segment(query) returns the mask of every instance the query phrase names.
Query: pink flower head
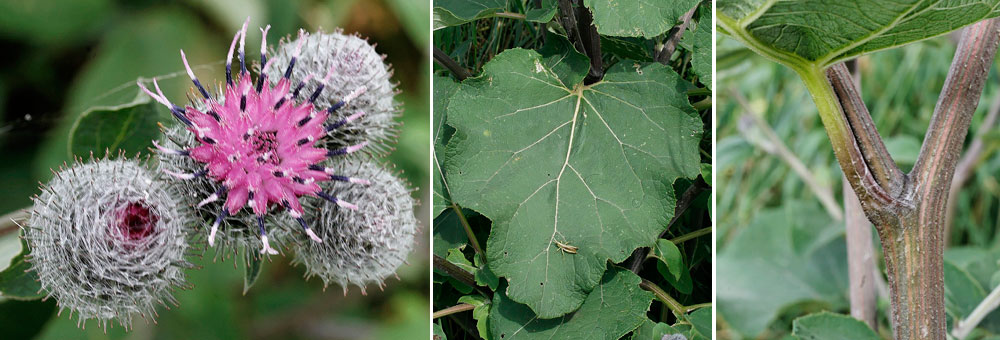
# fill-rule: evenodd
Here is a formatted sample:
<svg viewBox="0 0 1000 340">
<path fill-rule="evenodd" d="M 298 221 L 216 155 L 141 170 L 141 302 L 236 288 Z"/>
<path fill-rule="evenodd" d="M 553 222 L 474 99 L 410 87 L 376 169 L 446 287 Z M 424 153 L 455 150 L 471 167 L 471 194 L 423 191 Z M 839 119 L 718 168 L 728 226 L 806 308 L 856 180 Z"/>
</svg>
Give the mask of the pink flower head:
<svg viewBox="0 0 1000 340">
<path fill-rule="evenodd" d="M 302 87 L 314 77 L 308 77 L 293 88 L 289 79 L 297 58 L 292 57 L 283 76 L 274 86 L 265 81 L 269 74 L 262 73 L 254 83 L 245 65 L 244 44 L 249 17 L 231 43 L 227 57 L 225 89 L 221 100 L 214 99 L 196 78 L 182 50 L 181 56 L 188 74 L 203 98 L 203 111 L 191 106 L 182 108 L 169 102 L 154 79 L 155 94 L 139 82 L 140 88 L 150 96 L 170 109 L 175 118 L 185 125 L 200 145 L 186 150 L 172 150 L 153 143 L 162 153 L 189 157 L 205 166 L 202 170 L 194 173 L 166 173 L 184 180 L 207 176 L 220 184 L 217 191 L 198 204 L 203 205 L 225 197 L 225 203 L 211 229 L 209 242 L 212 246 L 220 222 L 227 216 L 237 214 L 245 204 L 256 215 L 264 247 L 260 253 L 278 254 L 269 245 L 263 218 L 271 207 L 280 207 L 297 219 L 312 240 L 322 242 L 302 219 L 303 209 L 298 200 L 302 195 L 319 196 L 345 208 L 356 210 L 357 206 L 322 191 L 317 182 L 334 180 L 365 184 L 365 180 L 339 175 L 318 164 L 328 158 L 353 153 L 364 147 L 364 143 L 333 150 L 316 147 L 318 141 L 329 133 L 362 116 L 365 112 L 359 112 L 333 123 L 325 124 L 329 115 L 365 91 L 364 87 L 357 89 L 331 107 L 319 108 L 313 105 L 334 70 L 330 70 L 307 100 L 296 103 Z M 232 77 L 231 62 L 238 40 L 240 68 L 237 80 Z M 261 70 L 267 70 L 266 41 L 268 26 L 262 29 Z M 298 56 L 304 38 L 300 39 L 294 56 Z"/>
</svg>

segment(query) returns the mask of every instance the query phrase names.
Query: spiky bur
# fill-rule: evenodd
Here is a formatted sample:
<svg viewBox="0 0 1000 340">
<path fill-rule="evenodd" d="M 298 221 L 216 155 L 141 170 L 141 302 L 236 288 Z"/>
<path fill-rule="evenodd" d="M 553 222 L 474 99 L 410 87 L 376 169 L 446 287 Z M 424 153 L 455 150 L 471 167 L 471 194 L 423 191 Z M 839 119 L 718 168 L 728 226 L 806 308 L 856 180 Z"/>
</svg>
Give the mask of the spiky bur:
<svg viewBox="0 0 1000 340">
<path fill-rule="evenodd" d="M 320 163 L 357 152 L 367 145 L 366 141 L 330 149 L 322 142 L 342 129 L 350 128 L 364 113 L 359 111 L 348 113 L 341 119 L 330 121 L 328 117 L 336 114 L 367 89 L 363 86 L 352 89 L 343 98 L 327 100 L 332 105 L 324 106 L 317 102 L 337 70 L 329 67 L 322 76 L 310 71 L 300 82 L 289 79 L 296 69 L 296 56 L 301 53 L 304 38 L 300 37 L 283 72 L 279 73 L 266 72 L 275 60 L 268 61 L 266 54 L 266 35 L 269 27 L 262 28 L 260 55 L 263 73 L 254 81 L 246 68 L 244 45 L 249 18 L 234 37 L 229 49 L 226 68 L 227 79 L 221 94 L 214 96 L 204 88 L 189 66 L 182 50 L 181 55 L 185 68 L 201 97 L 186 107 L 177 106 L 166 98 L 154 79 L 155 94 L 139 82 L 141 89 L 154 99 L 170 109 L 174 116 L 196 140 L 195 146 L 179 149 L 156 144 L 157 149 L 166 157 L 188 157 L 199 166 L 189 172 L 164 171 L 178 179 L 189 181 L 206 177 L 211 180 L 213 189 L 195 206 L 202 206 L 218 201 L 223 201 L 209 230 L 208 243 L 213 246 L 219 230 L 228 216 L 236 216 L 245 205 L 251 212 L 261 240 L 260 254 L 278 254 L 271 244 L 265 219 L 272 212 L 282 212 L 299 221 L 303 232 L 316 243 L 323 242 L 303 219 L 304 211 L 299 201 L 302 196 L 321 197 L 345 209 L 358 210 L 354 203 L 338 198 L 335 193 L 324 191 L 318 184 L 327 181 L 355 182 L 348 175 L 334 172 Z M 239 45 L 238 59 L 241 66 L 234 80 L 231 62 L 238 41 Z M 303 88 L 317 83 L 311 93 L 303 93 Z M 277 79 L 273 84 L 268 78 Z"/>
<path fill-rule="evenodd" d="M 187 216 L 178 203 L 165 189 L 163 183 L 152 177 L 143 164 L 133 160 L 110 160 L 104 159 L 59 170 L 50 182 L 42 187 L 42 193 L 34 198 L 34 207 L 25 230 L 25 237 L 31 249 L 29 260 L 38 276 L 43 290 L 59 304 L 61 314 L 65 308 L 78 315 L 80 325 L 89 319 L 96 319 L 106 328 L 109 320 L 116 319 L 123 327 L 130 327 L 133 315 L 156 317 L 154 304 L 177 303 L 170 293 L 176 287 L 186 288 L 183 269 L 192 267 L 184 258 L 187 244 L 184 228 Z"/>
<path fill-rule="evenodd" d="M 274 52 L 274 62 L 265 68 L 266 73 L 277 74 L 282 71 L 280 67 L 294 62 L 297 66 L 289 77 L 295 82 L 308 79 L 314 70 L 335 69 L 335 74 L 326 82 L 324 93 L 329 93 L 314 100 L 319 107 L 337 106 L 341 98 L 356 96 L 345 104 L 344 110 L 339 110 L 327 118 L 327 124 L 335 124 L 360 113 L 350 125 L 332 132 L 325 142 L 328 148 L 344 147 L 361 143 L 368 143 L 368 150 L 376 154 L 385 154 L 396 137 L 398 123 L 394 120 L 399 114 L 399 103 L 393 98 L 397 93 L 396 84 L 391 81 L 392 71 L 391 66 L 384 63 L 385 56 L 378 53 L 373 45 L 356 35 L 346 35 L 339 29 L 331 33 L 319 33 L 301 36 L 296 40 L 283 42 Z M 303 92 L 311 93 L 324 84 L 315 82 L 306 82 Z M 357 95 L 352 92 L 360 87 L 367 90 Z M 271 84 L 277 84 L 278 78 L 270 78 Z M 301 43 L 301 53 L 295 53 Z"/>
<path fill-rule="evenodd" d="M 382 288 L 384 279 L 394 274 L 397 268 L 403 264 L 412 247 L 418 226 L 413 209 L 415 202 L 404 182 L 373 161 L 342 163 L 334 166 L 334 171 L 351 172 L 371 180 L 368 186 L 353 186 L 343 182 L 329 182 L 321 184 L 325 189 L 340 193 L 344 198 L 359 202 L 359 213 L 345 213 L 343 208 L 327 202 L 317 201 L 319 213 L 306 220 L 315 225 L 317 235 L 324 239 L 324 243 L 300 242 L 292 244 L 295 255 L 294 262 L 304 264 L 307 277 L 318 276 L 324 281 L 324 285 L 335 283 L 341 285 L 346 293 L 349 284 L 358 285 L 365 293 L 366 286 L 373 283 Z"/>
</svg>

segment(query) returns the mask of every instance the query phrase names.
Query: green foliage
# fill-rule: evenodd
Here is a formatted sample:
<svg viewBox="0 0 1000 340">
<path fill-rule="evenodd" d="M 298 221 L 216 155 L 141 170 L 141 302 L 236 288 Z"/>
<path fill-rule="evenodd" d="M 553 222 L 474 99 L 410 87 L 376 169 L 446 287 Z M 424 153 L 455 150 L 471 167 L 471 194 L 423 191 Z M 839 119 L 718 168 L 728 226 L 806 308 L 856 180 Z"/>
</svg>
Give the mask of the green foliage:
<svg viewBox="0 0 1000 340">
<path fill-rule="evenodd" d="M 586 69 L 561 74 L 568 84 L 559 79 L 559 63 L 546 67 L 540 54 L 525 50 L 512 50 L 502 53 L 486 65 L 483 76 L 464 82 L 449 104 L 448 124 L 456 128 L 456 136 L 448 146 L 449 157 L 445 166 L 454 199 L 494 220 L 487 255 L 493 271 L 510 279 L 509 298 L 527 304 L 543 318 L 555 318 L 576 309 L 601 278 L 605 261 L 622 262 L 636 247 L 649 246 L 670 218 L 674 199 L 664 184 L 680 177 L 695 178 L 699 171 L 697 147 L 701 132 L 701 120 L 693 116 L 678 75 L 657 63 L 636 70 L 622 63 L 610 68 L 603 81 L 586 88 L 581 85 Z M 560 251 L 559 243 L 579 248 L 575 254 Z M 612 243 L 602 242 L 606 237 L 618 240 Z"/>
<path fill-rule="evenodd" d="M 640 278 L 629 271 L 619 268 L 611 268 L 604 275 L 597 289 L 587 296 L 581 306 L 573 314 L 553 319 L 540 318 L 526 306 L 509 299 L 498 290 L 490 318 L 490 325 L 494 339 L 584 339 L 588 338 L 605 339 L 618 339 L 636 328 L 646 319 L 645 314 L 653 295 L 639 288 Z"/>
<path fill-rule="evenodd" d="M 850 316 L 825 312 L 822 312 L 798 318 L 793 323 L 793 335 L 796 339 L 809 340 L 879 340 L 882 339 L 869 327 L 864 323 Z"/>
<path fill-rule="evenodd" d="M 118 150 L 131 157 L 139 153 L 146 153 L 147 149 L 152 147 L 152 141 L 159 138 L 160 133 L 157 126 L 157 103 L 153 102 L 148 96 L 141 94 L 134 102 L 112 107 L 93 107 L 82 114 L 74 124 L 69 137 L 69 154 L 85 158 L 92 151 L 95 157 L 105 157 L 105 151 L 111 152 L 110 156 L 115 156 Z"/>
<path fill-rule="evenodd" d="M 747 337 L 756 337 L 766 329 L 777 317 L 780 311 L 793 305 L 807 302 L 817 303 L 836 308 L 845 305 L 845 293 L 847 289 L 846 246 L 843 237 L 843 225 L 830 222 L 816 204 L 789 202 L 779 209 L 773 209 L 760 212 L 753 221 L 736 235 L 719 251 L 717 269 L 719 282 L 727 282 L 717 287 L 718 313 L 734 330 Z"/>
<path fill-rule="evenodd" d="M 711 247 L 706 238 L 694 237 L 675 244 L 668 240 L 711 226 L 708 211 L 711 201 L 699 176 L 712 173 L 702 165 L 710 164 L 711 136 L 703 131 L 711 115 L 710 106 L 697 110 L 691 105 L 712 95 L 702 63 L 711 56 L 710 3 L 694 1 L 654 6 L 636 17 L 648 34 L 629 37 L 605 34 L 602 21 L 596 25 L 602 43 L 600 53 L 588 55 L 578 50 L 565 34 L 556 0 L 510 1 L 487 12 L 494 13 L 459 25 L 435 28 L 433 45 L 474 76 L 457 82 L 449 71 L 439 67 L 434 78 L 435 94 L 434 254 L 440 258 L 434 272 L 435 310 L 442 310 L 470 300 L 484 301 L 471 312 L 451 314 L 439 319 L 444 334 L 450 339 L 569 338 L 616 339 L 631 336 L 645 337 L 658 324 L 696 339 L 710 337 L 711 307 L 688 314 L 683 307 L 711 301 Z M 701 3 L 676 53 L 656 62 L 653 57 L 680 16 Z M 622 1 L 619 8 L 604 7 L 601 18 L 632 32 L 620 17 L 641 12 L 648 5 Z M 674 216 L 678 196 L 690 188 L 696 193 L 684 214 Z M 604 60 L 600 79 L 588 78 L 592 57 Z M 658 301 L 639 284 L 658 287 L 668 297 Z M 488 334 L 468 331 L 473 323 L 482 326 L 485 312 Z M 587 11 L 605 4 L 587 3 L 577 11 Z M 437 1 L 435 9 L 453 5 L 448 1 Z"/>
<path fill-rule="evenodd" d="M 488 18 L 505 8 L 507 4 L 507 0 L 439 0 L 434 2 L 434 8 L 433 12 L 434 20 L 434 29 L 438 29 L 450 26 L 460 25 L 477 19 Z"/>
<path fill-rule="evenodd" d="M 27 301 L 41 299 L 47 294 L 42 290 L 39 282 L 37 273 L 31 270 L 31 266 L 26 257 L 30 254 L 30 250 L 26 241 L 23 237 L 19 237 L 21 250 L 0 273 L 0 296 L 10 299 Z"/>
<path fill-rule="evenodd" d="M 594 13 L 594 24 L 597 28 L 598 33 L 603 35 L 652 38 L 660 35 L 672 28 L 678 18 L 692 8 L 698 5 L 699 0 L 664 1 L 621 1 L 585 0 L 584 4 Z M 710 49 L 711 44 L 705 46 Z"/>
<path fill-rule="evenodd" d="M 361 1 L 186 1 L 176 2 L 83 0 L 79 1 L 11 1 L 0 3 L 0 33 L 9 52 L 0 73 L 0 155 L 0 178 L 6 183 L 0 187 L 0 215 L 28 206 L 32 194 L 38 193 L 38 183 L 52 176 L 50 169 L 71 158 L 67 150 L 79 156 L 124 150 L 130 155 L 147 149 L 153 136 L 159 136 L 156 123 L 174 124 L 168 112 L 137 93 L 136 80 L 156 78 L 169 99 L 182 106 L 192 85 L 183 70 L 179 50 L 183 48 L 204 86 L 213 92 L 224 78 L 223 58 L 233 35 L 248 15 L 253 17 L 246 43 L 249 56 L 255 55 L 261 37 L 254 27 L 270 24 L 269 45 L 301 28 L 311 31 L 341 27 L 371 39 L 394 66 L 402 93 L 396 98 L 404 103 L 397 151 L 388 159 L 415 190 L 412 195 L 430 204 L 427 184 L 430 134 L 428 73 L 429 5 L 407 0 Z M 174 291 L 180 307 L 160 308 L 154 322 L 139 323 L 128 333 L 117 327 L 105 330 L 91 322 L 82 330 L 67 312 L 54 318 L 56 300 L 39 301 L 38 284 L 22 255 L 16 232 L 0 229 L 0 251 L 5 271 L 0 274 L 0 321 L 4 339 L 116 339 L 142 337 L 196 339 L 246 339 L 251 337 L 293 339 L 342 336 L 363 339 L 406 338 L 430 333 L 426 253 L 415 251 L 398 273 L 400 280 L 389 281 L 383 291 L 369 286 L 367 298 L 352 289 L 345 298 L 338 287 L 324 293 L 321 281 L 303 281 L 304 268 L 290 266 L 283 257 L 246 270 L 243 257 L 193 258 L 200 268 L 186 273 L 196 289 Z M 381 19 L 373 21 L 357 21 L 360 12 Z M 418 215 L 426 229 L 431 216 Z M 417 248 L 428 249 L 425 236 Z M 251 71 L 257 59 L 248 56 Z M 8 260 L 16 256 L 13 266 L 7 267 Z"/>
<path fill-rule="evenodd" d="M 724 31 L 758 50 L 757 52 L 786 63 L 806 62 L 825 67 L 867 53 L 891 48 L 944 34 L 980 20 L 1000 15 L 1000 10 L 996 10 L 998 1 L 990 0 L 959 4 L 951 1 L 931 0 L 910 0 L 890 3 L 874 0 L 855 0 L 840 2 L 801 2 L 749 0 L 723 0 L 718 3 L 719 24 Z"/>
</svg>

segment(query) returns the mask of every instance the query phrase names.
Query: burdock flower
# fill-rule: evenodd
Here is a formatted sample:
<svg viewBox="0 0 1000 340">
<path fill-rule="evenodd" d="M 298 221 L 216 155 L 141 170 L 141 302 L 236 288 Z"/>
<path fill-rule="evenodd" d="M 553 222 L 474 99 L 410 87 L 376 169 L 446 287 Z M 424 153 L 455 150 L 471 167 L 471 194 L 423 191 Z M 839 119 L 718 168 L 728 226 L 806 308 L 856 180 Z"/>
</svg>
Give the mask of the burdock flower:
<svg viewBox="0 0 1000 340">
<path fill-rule="evenodd" d="M 261 253 L 278 254 L 271 246 L 264 220 L 272 211 L 284 211 L 302 227 L 304 233 L 316 243 L 323 242 L 303 218 L 304 211 L 299 201 L 302 196 L 320 197 L 344 209 L 357 210 L 356 202 L 339 198 L 337 193 L 323 190 L 319 184 L 328 181 L 340 181 L 346 183 L 364 183 L 365 179 L 358 179 L 320 165 L 328 159 L 355 153 L 368 145 L 365 141 L 330 149 L 321 141 L 350 126 L 365 115 L 364 111 L 347 109 L 348 104 L 366 91 L 364 86 L 348 90 L 342 97 L 323 106 L 318 102 L 330 80 L 338 70 L 332 67 L 322 75 L 312 73 L 298 82 L 289 79 L 296 69 L 297 56 L 301 53 L 304 39 L 300 37 L 283 72 L 272 74 L 264 71 L 254 82 L 246 68 L 244 45 L 249 18 L 234 38 L 229 49 L 226 68 L 227 79 L 222 93 L 215 97 L 204 88 L 189 66 L 183 52 L 181 56 L 188 74 L 201 96 L 193 105 L 182 107 L 172 104 L 163 94 L 154 80 L 155 94 L 139 83 L 143 91 L 168 108 L 196 142 L 190 148 L 174 149 L 157 144 L 157 148 L 168 157 L 189 157 L 199 167 L 190 172 L 163 171 L 182 180 L 193 180 L 207 177 L 215 186 L 215 190 L 196 205 L 202 206 L 218 200 L 224 200 L 211 227 L 208 240 L 213 246 L 221 222 L 247 206 L 254 216 L 262 244 Z M 261 29 L 263 37 L 260 52 L 262 70 L 272 70 L 266 55 L 266 36 L 269 26 Z M 238 41 L 240 68 L 235 78 L 232 74 L 231 62 Z M 303 88 L 314 83 L 312 92 L 302 92 Z M 341 118 L 327 120 L 331 114 Z M 343 114 L 337 112 L 342 109 L 350 112 Z M 273 84 L 267 78 L 278 79 Z"/>
<path fill-rule="evenodd" d="M 166 302 L 177 304 L 170 292 L 176 286 L 185 287 L 183 269 L 192 266 L 184 260 L 187 243 L 184 231 L 185 215 L 175 200 L 141 163 L 130 160 L 99 160 L 62 170 L 43 189 L 42 193 L 34 198 L 34 206 L 25 231 L 25 237 L 31 249 L 30 262 L 48 296 L 56 299 L 60 308 L 77 313 L 80 324 L 95 317 L 106 327 L 108 320 L 115 318 L 127 329 L 134 314 L 155 317 L 154 304 Z"/>
<path fill-rule="evenodd" d="M 325 188 L 339 193 L 345 198 L 359 203 L 359 212 L 345 214 L 343 208 L 321 200 L 318 206 L 319 214 L 309 219 L 314 222 L 318 235 L 324 239 L 324 243 L 302 242 L 294 244 L 295 262 L 305 264 L 307 277 L 319 276 L 325 284 L 336 283 L 342 286 L 346 294 L 348 284 L 358 285 L 364 294 L 367 285 L 373 283 L 382 288 L 384 279 L 394 274 L 397 268 L 404 263 L 411 250 L 418 225 L 413 209 L 415 203 L 410 191 L 400 179 L 373 161 L 351 164 L 339 164 L 334 167 L 339 171 L 357 173 L 371 180 L 368 186 L 351 186 L 342 182 L 322 183 Z"/>
</svg>

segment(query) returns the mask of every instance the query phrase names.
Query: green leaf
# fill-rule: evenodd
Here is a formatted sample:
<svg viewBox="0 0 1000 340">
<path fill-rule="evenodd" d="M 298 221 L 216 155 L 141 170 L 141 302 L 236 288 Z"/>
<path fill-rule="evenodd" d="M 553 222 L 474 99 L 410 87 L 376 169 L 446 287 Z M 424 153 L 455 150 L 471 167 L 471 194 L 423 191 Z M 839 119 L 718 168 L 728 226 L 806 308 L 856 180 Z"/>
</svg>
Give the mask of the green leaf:
<svg viewBox="0 0 1000 340">
<path fill-rule="evenodd" d="M 160 133 L 157 123 L 159 117 L 157 112 L 156 103 L 144 94 L 140 94 L 133 102 L 117 106 L 92 108 L 83 113 L 74 124 L 70 133 L 69 154 L 80 157 L 84 157 L 92 152 L 95 157 L 103 157 L 106 151 L 110 156 L 117 155 L 121 150 L 127 156 L 131 157 L 152 147 L 152 141 L 158 137 Z"/>
<path fill-rule="evenodd" d="M 447 340 L 447 336 L 440 324 L 439 321 L 438 323 L 434 323 L 433 328 L 433 336 L 432 340 Z"/>
<path fill-rule="evenodd" d="M 27 255 L 30 254 L 30 248 L 22 236 L 21 238 L 21 252 L 11 260 L 10 265 L 0 273 L 0 296 L 11 299 L 24 301 L 40 299 L 46 296 L 46 292 L 42 291 L 37 273 L 33 271 L 30 264 L 26 260 Z"/>
<path fill-rule="evenodd" d="M 434 219 L 433 226 L 433 254 L 445 258 L 448 256 L 450 250 L 455 249 L 463 249 L 468 243 L 468 237 L 464 230 L 457 213 L 452 209 L 448 209 Z M 463 212 L 470 213 L 474 213 L 470 210 L 463 208 Z M 467 218 L 471 215 L 466 214 Z"/>
<path fill-rule="evenodd" d="M 732 329 L 749 338 L 757 337 L 771 323 L 781 310 L 793 304 L 811 302 L 832 308 L 846 305 L 847 280 L 846 257 L 846 244 L 843 237 L 844 229 L 842 224 L 833 223 L 815 203 L 788 202 L 781 208 L 762 211 L 729 242 L 717 255 L 718 282 L 726 282 L 717 289 L 717 313 Z"/>
<path fill-rule="evenodd" d="M 647 39 L 637 38 L 616 37 L 600 35 L 602 54 L 617 56 L 622 59 L 629 59 L 642 62 L 650 62 L 654 61 L 652 53 L 653 49 L 652 41 Z"/>
<path fill-rule="evenodd" d="M 490 328 L 493 339 L 513 340 L 528 339 L 618 339 L 640 326 L 647 319 L 645 315 L 654 295 L 638 287 L 641 279 L 631 272 L 617 267 L 612 267 L 606 272 L 599 285 L 585 300 L 578 310 L 571 314 L 553 319 L 541 319 L 528 307 L 510 300 L 502 290 L 498 290 L 494 298 L 494 305 L 490 312 Z"/>
<path fill-rule="evenodd" d="M 491 17 L 497 12 L 504 10 L 507 5 L 507 0 L 435 0 L 433 12 L 433 30 L 441 29 L 441 28 L 463 24 L 474 20 Z"/>
<path fill-rule="evenodd" d="M 867 53 L 895 47 L 944 34 L 984 19 L 997 16 L 1000 12 L 996 10 L 1000 0 L 967 1 L 909 0 L 888 2 L 875 0 L 821 1 L 721 0 L 717 2 L 718 22 L 724 31 L 761 53 L 776 59 L 792 59 L 791 63 L 813 63 L 823 67 Z"/>
<path fill-rule="evenodd" d="M 527 304 L 542 318 L 555 318 L 577 309 L 603 275 L 606 261 L 621 262 L 636 248 L 651 246 L 673 213 L 675 199 L 670 184 L 679 177 L 695 178 L 700 168 L 698 145 L 702 131 L 701 119 L 695 116 L 685 93 L 688 84 L 672 70 L 660 64 L 638 65 L 625 61 L 610 67 L 603 80 L 587 87 L 581 83 L 587 71 L 575 52 L 546 51 L 547 59 L 532 50 L 509 49 L 485 64 L 482 76 L 466 80 L 450 101 L 447 121 L 457 131 L 447 146 L 445 166 L 453 199 L 494 221 L 487 245 L 487 258 L 493 272 L 510 280 L 509 298 Z"/>
<path fill-rule="evenodd" d="M 262 268 L 262 259 L 260 255 L 247 251 L 245 254 L 245 264 L 243 294 L 245 295 L 259 278 Z"/>
<path fill-rule="evenodd" d="M 978 260 L 969 263 L 965 263 L 963 268 L 960 263 L 956 263 L 946 256 L 943 266 L 944 271 L 945 287 L 946 310 L 952 319 L 966 319 L 971 313 L 987 296 L 990 285 L 988 281 L 979 281 L 972 272 L 977 272 L 980 276 L 986 273 L 979 273 L 980 266 L 997 267 L 996 255 L 991 252 L 982 252 Z M 977 325 L 981 328 L 994 332 L 1000 330 L 1000 313 L 991 313 Z M 983 278 L 983 280 L 990 280 L 990 278 Z M 952 248 L 948 251 L 953 253 Z"/>
<path fill-rule="evenodd" d="M 486 286 L 493 290 L 497 289 L 499 285 L 499 279 L 482 260 L 482 255 L 478 253 L 474 255 L 474 263 L 477 269 L 474 273 L 475 281 L 480 285 Z"/>
<path fill-rule="evenodd" d="M 706 183 L 710 186 L 712 186 L 712 165 L 708 163 L 702 163 L 701 166 L 701 173 L 702 177 Z"/>
<path fill-rule="evenodd" d="M 474 264 L 467 259 L 462 251 L 458 249 L 449 249 L 446 258 L 446 260 L 462 269 L 471 273 L 475 273 L 478 269 Z"/>
<path fill-rule="evenodd" d="M 882 338 L 863 322 L 847 315 L 828 313 L 830 312 L 822 312 L 798 318 L 793 321 L 793 334 L 797 339 L 810 340 L 879 340 Z"/>
<path fill-rule="evenodd" d="M 712 307 L 705 307 L 688 314 L 686 318 L 687 320 L 693 327 L 690 334 L 689 340 L 692 340 L 697 338 L 706 339 L 712 339 Z"/>
<path fill-rule="evenodd" d="M 675 280 L 679 280 L 682 276 L 682 272 L 686 270 L 684 263 L 683 256 L 680 251 L 674 243 L 665 239 L 658 239 L 653 249 L 654 251 L 654 256 L 666 266 Z"/>
<path fill-rule="evenodd" d="M 134 101 L 137 89 L 135 82 L 138 77 L 161 76 L 159 84 L 169 99 L 176 104 L 183 105 L 186 101 L 184 95 L 191 87 L 191 81 L 177 70 L 183 70 L 178 50 L 184 49 L 192 66 L 203 84 L 214 84 L 223 78 L 223 68 L 216 63 L 225 56 L 228 40 L 223 42 L 204 28 L 200 18 L 190 12 L 179 10 L 179 6 L 164 6 L 155 10 L 135 12 L 107 22 L 111 26 L 87 63 L 76 75 L 71 83 L 63 110 L 64 116 L 49 133 L 49 138 L 45 139 L 36 160 L 35 175 L 43 181 L 52 176 L 51 170 L 72 159 L 66 152 L 72 125 L 85 110 L 97 106 L 114 106 Z M 175 121 L 171 119 L 162 121 L 168 123 Z"/>
<path fill-rule="evenodd" d="M 558 0 L 541 0 L 541 8 L 529 8 L 526 12 L 526 21 L 546 23 L 552 20 L 558 10 Z"/>
<path fill-rule="evenodd" d="M 473 317 L 477 322 L 476 327 L 480 337 L 486 340 L 490 340 L 491 338 L 489 333 L 488 324 L 489 313 L 491 306 L 490 301 L 485 297 L 477 295 L 466 295 L 468 296 L 463 296 L 458 299 L 458 303 L 467 303 L 475 306 L 473 313 Z"/>
<path fill-rule="evenodd" d="M 710 6 L 704 7 L 699 11 L 701 12 L 693 34 L 683 36 L 682 42 L 691 45 L 693 54 L 691 60 L 692 66 L 692 70 L 698 77 L 700 82 L 705 85 L 708 89 L 712 89 L 712 67 L 713 61 L 712 50 L 713 46 L 712 21 Z"/>
<path fill-rule="evenodd" d="M 433 214 L 438 215 L 445 210 L 451 205 L 450 197 L 444 173 L 440 163 L 444 160 L 445 147 L 454 132 L 453 128 L 445 124 L 446 110 L 452 95 L 458 90 L 458 83 L 448 77 L 434 76 L 434 99 L 434 135 L 433 192 Z"/>
<path fill-rule="evenodd" d="M 684 294 L 691 294 L 693 290 L 693 279 L 691 278 L 689 268 L 682 262 L 681 266 L 677 267 L 680 271 L 681 275 L 679 277 L 675 277 L 667 266 L 663 261 L 657 261 L 657 269 L 665 280 L 675 289 Z"/>
<path fill-rule="evenodd" d="M 592 11 L 595 25 L 598 32 L 603 35 L 652 38 L 658 36 L 671 29 L 679 17 L 698 4 L 699 0 L 652 1 L 614 0 L 584 0 L 584 4 Z"/>
<path fill-rule="evenodd" d="M 630 338 L 632 340 L 664 340 L 664 336 L 672 334 L 682 334 L 683 332 L 667 324 L 654 322 L 646 319 L 640 327 L 634 330 Z M 668 336 L 667 339 L 671 339 Z"/>
</svg>

